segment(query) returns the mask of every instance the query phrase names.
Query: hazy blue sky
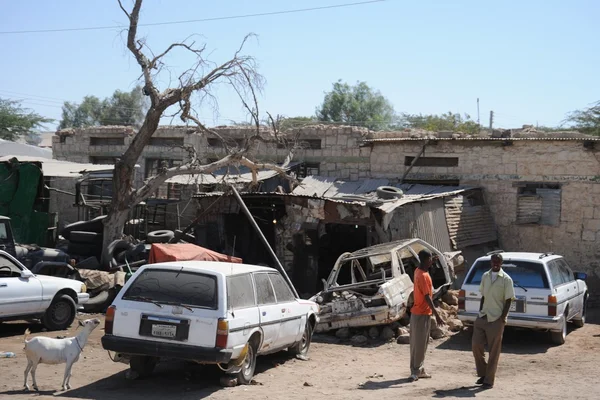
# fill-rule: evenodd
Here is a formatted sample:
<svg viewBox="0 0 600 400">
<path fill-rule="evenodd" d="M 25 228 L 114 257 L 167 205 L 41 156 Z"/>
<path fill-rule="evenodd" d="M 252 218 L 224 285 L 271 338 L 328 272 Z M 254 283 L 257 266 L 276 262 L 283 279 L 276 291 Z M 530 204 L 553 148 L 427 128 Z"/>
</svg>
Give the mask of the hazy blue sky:
<svg viewBox="0 0 600 400">
<path fill-rule="evenodd" d="M 487 124 L 490 109 L 495 110 L 497 126 L 514 127 L 524 124 L 557 125 L 570 110 L 584 107 L 600 99 L 600 2 L 593 0 L 506 0 L 502 1 L 440 0 L 390 0 L 372 4 L 291 14 L 141 28 L 153 50 L 160 51 L 173 42 L 198 33 L 197 40 L 206 42 L 212 61 L 225 61 L 248 32 L 257 33 L 258 39 L 247 44 L 246 53 L 256 57 L 267 83 L 261 99 L 261 109 L 288 116 L 311 115 L 333 82 L 339 79 L 353 83 L 360 79 L 379 90 L 391 101 L 398 112 L 423 113 L 462 112 L 477 117 L 476 98 L 480 98 L 482 123 Z M 125 48 L 124 37 L 118 29 L 48 33 L 0 34 L 0 97 L 24 98 L 27 106 L 46 116 L 59 119 L 62 100 L 79 101 L 85 95 L 109 96 L 115 89 L 129 90 L 137 81 L 139 68 Z M 127 23 L 116 0 L 55 0 L 51 1 L 3 0 L 0 4 L 0 31 L 31 30 L 121 25 Z M 347 3 L 359 0 L 232 0 L 228 1 L 148 0 L 144 5 L 141 23 L 162 22 L 259 13 Z M 219 115 L 207 106 L 199 112 L 210 125 L 246 119 L 245 111 L 227 89 L 216 90 L 220 103 Z M 169 60 L 173 73 L 191 64 L 191 58 L 176 52 Z"/>
</svg>

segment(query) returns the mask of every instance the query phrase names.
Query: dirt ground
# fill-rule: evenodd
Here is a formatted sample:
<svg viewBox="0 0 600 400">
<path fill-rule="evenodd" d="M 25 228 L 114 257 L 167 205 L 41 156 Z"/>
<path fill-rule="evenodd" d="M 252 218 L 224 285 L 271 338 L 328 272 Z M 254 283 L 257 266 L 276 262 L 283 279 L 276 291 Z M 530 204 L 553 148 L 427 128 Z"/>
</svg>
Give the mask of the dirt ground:
<svg viewBox="0 0 600 400">
<path fill-rule="evenodd" d="M 298 399 L 321 398 L 334 399 L 462 398 L 475 397 L 485 399 L 527 398 L 531 399 L 546 398 L 598 399 L 600 388 L 597 369 L 600 365 L 600 310 L 593 310 L 585 327 L 570 332 L 565 345 L 556 347 L 548 344 L 547 337 L 542 333 L 506 330 L 495 388 L 484 391 L 474 385 L 476 379 L 474 364 L 470 350 L 470 335 L 465 331 L 452 337 L 430 343 L 425 365 L 434 378 L 413 383 L 408 383 L 409 346 L 392 343 L 372 343 L 363 347 L 353 347 L 347 342 L 342 343 L 332 336 L 316 336 L 310 351 L 310 360 L 302 361 L 279 354 L 259 358 L 255 385 L 223 389 L 219 384 L 219 374 L 214 367 L 204 367 L 175 362 L 159 364 L 152 379 L 131 381 L 125 379 L 126 365 L 112 362 L 99 343 L 103 332 L 100 328 L 93 332 L 80 360 L 74 367 L 71 382 L 72 389 L 66 392 L 59 391 L 65 366 L 40 365 L 37 374 L 40 392 L 23 392 L 23 374 L 26 362 L 23 351 L 23 334 L 28 325 L 24 323 L 5 323 L 0 325 L 0 351 L 13 351 L 17 357 L 0 359 L 0 398 L 13 400 L 62 398 L 69 399 L 89 399 L 108 398 L 128 400 L 139 399 L 226 399 L 242 396 L 254 399 Z M 75 325 L 67 332 L 40 332 L 40 327 L 33 325 L 34 335 L 57 336 L 74 333 Z"/>
</svg>

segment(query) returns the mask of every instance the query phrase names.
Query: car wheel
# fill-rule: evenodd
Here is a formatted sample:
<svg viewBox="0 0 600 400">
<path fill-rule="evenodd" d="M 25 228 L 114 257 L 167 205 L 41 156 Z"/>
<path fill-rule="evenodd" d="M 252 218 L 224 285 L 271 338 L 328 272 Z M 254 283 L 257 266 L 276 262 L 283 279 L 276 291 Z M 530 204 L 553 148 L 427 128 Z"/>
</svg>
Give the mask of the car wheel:
<svg viewBox="0 0 600 400">
<path fill-rule="evenodd" d="M 574 318 L 573 323 L 575 327 L 580 328 L 584 326 L 585 324 L 586 317 L 587 311 L 587 294 L 584 298 L 581 316 L 579 319 L 575 319 Z"/>
<path fill-rule="evenodd" d="M 564 344 L 566 339 L 567 333 L 567 325 L 565 317 L 562 317 L 561 322 L 561 330 L 559 331 L 551 331 L 550 333 L 551 339 L 554 344 L 560 345 Z"/>
<path fill-rule="evenodd" d="M 158 359 L 154 357 L 146 356 L 132 356 L 130 360 L 130 367 L 132 371 L 138 374 L 139 378 L 146 378 L 150 376 L 156 366 Z"/>
<path fill-rule="evenodd" d="M 288 350 L 293 355 L 298 356 L 296 355 L 306 356 L 309 350 L 311 342 L 312 336 L 312 327 L 309 321 L 307 321 L 304 332 L 300 341 Z"/>
<path fill-rule="evenodd" d="M 52 331 L 57 330 L 63 330 L 69 327 L 75 319 L 76 313 L 76 305 L 74 300 L 69 295 L 62 295 L 54 299 L 42 318 L 42 323 L 47 329 Z"/>
<path fill-rule="evenodd" d="M 237 375 L 237 380 L 239 384 L 247 385 L 250 384 L 253 378 L 256 366 L 257 352 L 257 345 L 252 341 L 248 343 L 248 348 L 246 357 L 242 365 L 241 369 Z"/>
</svg>

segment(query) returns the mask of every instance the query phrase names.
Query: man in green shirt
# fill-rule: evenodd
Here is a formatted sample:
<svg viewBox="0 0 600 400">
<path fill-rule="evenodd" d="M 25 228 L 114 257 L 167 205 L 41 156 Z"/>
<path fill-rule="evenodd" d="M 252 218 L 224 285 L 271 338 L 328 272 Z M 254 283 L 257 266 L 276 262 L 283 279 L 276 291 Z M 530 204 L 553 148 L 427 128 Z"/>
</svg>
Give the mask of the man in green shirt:
<svg viewBox="0 0 600 400">
<path fill-rule="evenodd" d="M 475 320 L 472 341 L 472 349 L 476 364 L 478 379 L 477 383 L 486 388 L 493 387 L 501 349 L 503 333 L 511 303 L 515 296 L 513 281 L 502 269 L 503 257 L 499 254 L 493 254 L 491 258 L 491 269 L 483 274 L 480 286 L 481 299 L 479 317 Z M 485 347 L 487 343 L 489 353 L 488 362 L 485 361 Z"/>
</svg>

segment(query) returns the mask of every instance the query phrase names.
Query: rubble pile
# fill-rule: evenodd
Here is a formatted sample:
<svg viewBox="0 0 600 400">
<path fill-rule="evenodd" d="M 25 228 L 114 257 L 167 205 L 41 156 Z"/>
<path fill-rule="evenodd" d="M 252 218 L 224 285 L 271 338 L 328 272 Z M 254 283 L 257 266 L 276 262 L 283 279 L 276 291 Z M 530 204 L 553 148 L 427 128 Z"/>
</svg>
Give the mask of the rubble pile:
<svg viewBox="0 0 600 400">
<path fill-rule="evenodd" d="M 409 344 L 410 332 L 410 317 L 406 316 L 400 320 L 388 325 L 363 328 L 341 328 L 336 331 L 335 335 L 338 339 L 345 340 L 349 340 L 354 345 L 363 345 L 370 341 L 382 341 L 389 342 L 395 340 L 399 344 Z M 437 325 L 435 318 L 432 316 L 431 328 L 430 335 L 431 339 L 440 339 L 461 331 L 464 328 L 462 322 L 457 318 L 458 310 L 458 290 L 449 290 L 436 303 L 438 313 L 446 325 L 441 327 Z"/>
</svg>

